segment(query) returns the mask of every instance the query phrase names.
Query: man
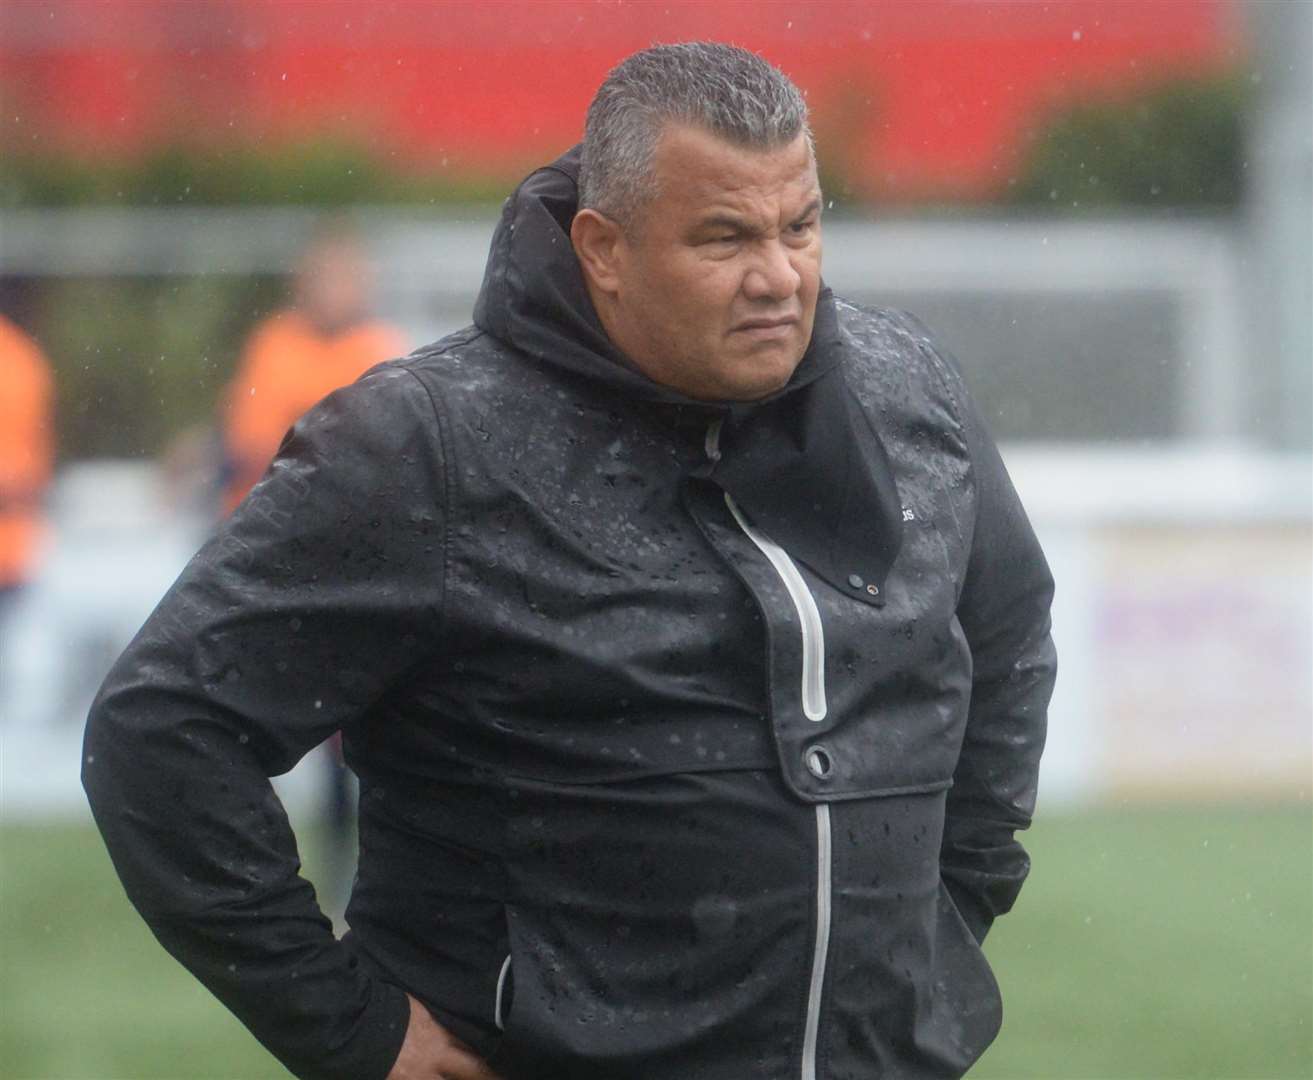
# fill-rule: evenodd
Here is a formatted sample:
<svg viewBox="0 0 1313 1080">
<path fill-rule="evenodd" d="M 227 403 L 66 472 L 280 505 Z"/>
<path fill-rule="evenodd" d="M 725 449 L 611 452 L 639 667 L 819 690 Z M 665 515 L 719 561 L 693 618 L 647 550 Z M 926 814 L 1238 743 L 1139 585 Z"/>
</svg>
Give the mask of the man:
<svg viewBox="0 0 1313 1080">
<path fill-rule="evenodd" d="M 688 44 L 641 51 L 612 71 L 590 108 L 583 149 L 530 176 L 505 206 L 472 327 L 368 375 L 301 421 L 269 474 L 182 577 L 112 674 L 89 720 L 84 781 L 127 890 L 160 937 L 293 1071 L 308 1078 L 637 1080 L 960 1076 L 999 1027 L 998 991 L 978 945 L 995 916 L 1010 907 L 1028 867 L 1013 831 L 1029 824 L 1053 665 L 1047 615 L 1052 583 L 1018 502 L 954 368 L 905 315 L 857 309 L 820 284 L 820 194 L 801 95 L 774 67 L 728 45 Z M 296 871 L 294 842 L 265 780 L 336 728 L 361 781 L 360 866 L 342 942 L 333 939 Z"/>
<path fill-rule="evenodd" d="M 338 221 L 323 222 L 302 254 L 293 281 L 292 305 L 261 322 L 249 336 L 238 370 L 225 395 L 221 426 L 229 473 L 224 494 L 224 511 L 231 511 L 267 469 L 285 432 L 303 413 L 330 392 L 355 380 L 369 368 L 404 351 L 401 336 L 390 326 L 369 316 L 370 268 L 356 234 Z"/>
</svg>

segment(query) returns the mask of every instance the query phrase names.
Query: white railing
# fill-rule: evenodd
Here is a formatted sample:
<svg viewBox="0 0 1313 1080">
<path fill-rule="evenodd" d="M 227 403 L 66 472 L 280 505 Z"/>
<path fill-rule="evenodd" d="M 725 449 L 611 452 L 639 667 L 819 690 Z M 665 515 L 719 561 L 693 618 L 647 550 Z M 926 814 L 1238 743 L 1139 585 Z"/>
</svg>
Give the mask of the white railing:
<svg viewBox="0 0 1313 1080">
<path fill-rule="evenodd" d="M 1241 239 L 1222 222 L 975 220 L 931 222 L 827 222 L 826 278 L 840 291 L 874 303 L 886 295 L 980 299 L 1002 310 L 1017 297 L 1169 297 L 1175 353 L 1171 435 L 1152 442 L 1009 442 L 1004 453 L 1060 582 L 1054 617 L 1062 668 L 1045 768 L 1044 798 L 1055 801 L 1135 794 L 1288 794 L 1313 788 L 1309 717 L 1313 712 L 1313 471 L 1308 454 L 1265 447 L 1264 415 L 1243 387 L 1250 375 Z M 9 673 L 0 692 L 4 809 L 80 807 L 75 746 L 80 715 L 98 672 L 167 585 L 199 535 L 200 522 L 165 516 L 154 501 L 158 478 L 149 464 L 87 463 L 64 470 L 52 501 L 53 544 L 25 603 L 25 623 L 11 625 L 2 644 Z M 0 273 L 31 275 L 267 273 L 288 270 L 315 217 L 308 211 L 134 210 L 0 213 Z M 485 207 L 452 221 L 389 210 L 363 210 L 359 219 L 378 259 L 382 309 L 419 341 L 464 324 L 479 284 L 494 219 Z M 1081 401 L 1083 409 L 1109 408 L 1109 401 Z"/>
</svg>

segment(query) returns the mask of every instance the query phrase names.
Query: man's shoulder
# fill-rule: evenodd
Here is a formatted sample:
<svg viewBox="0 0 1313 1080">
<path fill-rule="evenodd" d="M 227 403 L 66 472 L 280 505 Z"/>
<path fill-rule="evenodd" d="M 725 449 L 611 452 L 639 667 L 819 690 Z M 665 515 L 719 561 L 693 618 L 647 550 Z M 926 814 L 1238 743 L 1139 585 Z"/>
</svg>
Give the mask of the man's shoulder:
<svg viewBox="0 0 1313 1080">
<path fill-rule="evenodd" d="M 458 384 L 462 358 L 468 360 L 477 353 L 471 344 L 483 334 L 469 327 L 405 355 L 375 363 L 353 380 L 331 391 L 303 416 L 303 425 L 344 425 L 363 432 L 388 429 L 388 437 L 410 438 L 415 428 L 431 428 L 439 395 L 450 399 L 454 387 Z"/>
<path fill-rule="evenodd" d="M 406 370 L 434 393 L 440 393 L 446 398 L 466 392 L 486 393 L 490 385 L 514 381 L 523 376 L 525 365 L 514 349 L 476 326 L 470 325 L 415 350 L 408 355 L 389 362 L 381 367 Z"/>
<path fill-rule="evenodd" d="M 850 373 L 859 383 L 868 385 L 877 392 L 897 387 L 949 398 L 954 405 L 964 392 L 957 361 L 914 314 L 900 309 L 864 305 L 836 296 L 835 306 L 850 362 Z"/>
<path fill-rule="evenodd" d="M 931 333 L 915 315 L 906 310 L 861 304 L 843 297 L 835 296 L 835 305 L 841 330 L 860 354 L 873 361 L 884 359 L 906 361 L 913 356 L 941 355 L 941 349 Z"/>
<path fill-rule="evenodd" d="M 290 348 L 299 350 L 316 342 L 317 338 L 304 316 L 294 308 L 288 307 L 272 312 L 255 323 L 247 334 L 246 345 L 248 352 L 276 349 L 283 350 Z"/>
</svg>

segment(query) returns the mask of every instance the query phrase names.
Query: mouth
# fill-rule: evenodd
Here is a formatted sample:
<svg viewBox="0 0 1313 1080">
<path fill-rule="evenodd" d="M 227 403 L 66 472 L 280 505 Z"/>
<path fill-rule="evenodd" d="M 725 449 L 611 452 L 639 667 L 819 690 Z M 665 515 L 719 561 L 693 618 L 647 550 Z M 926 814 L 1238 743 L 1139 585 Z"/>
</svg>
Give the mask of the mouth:
<svg viewBox="0 0 1313 1080">
<path fill-rule="evenodd" d="M 767 336 L 771 334 L 791 331 L 799 321 L 798 316 L 781 316 L 777 317 L 757 317 L 744 320 L 732 327 L 733 332 Z"/>
</svg>

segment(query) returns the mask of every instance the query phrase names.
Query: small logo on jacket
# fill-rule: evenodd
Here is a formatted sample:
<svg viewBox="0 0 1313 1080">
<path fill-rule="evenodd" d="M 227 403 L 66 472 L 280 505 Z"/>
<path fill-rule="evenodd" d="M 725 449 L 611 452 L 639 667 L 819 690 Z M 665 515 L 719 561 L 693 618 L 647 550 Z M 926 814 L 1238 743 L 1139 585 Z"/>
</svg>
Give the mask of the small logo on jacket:
<svg viewBox="0 0 1313 1080">
<path fill-rule="evenodd" d="M 902 509 L 902 522 L 909 522 L 915 520 L 915 513 L 909 508 L 904 506 Z"/>
</svg>

